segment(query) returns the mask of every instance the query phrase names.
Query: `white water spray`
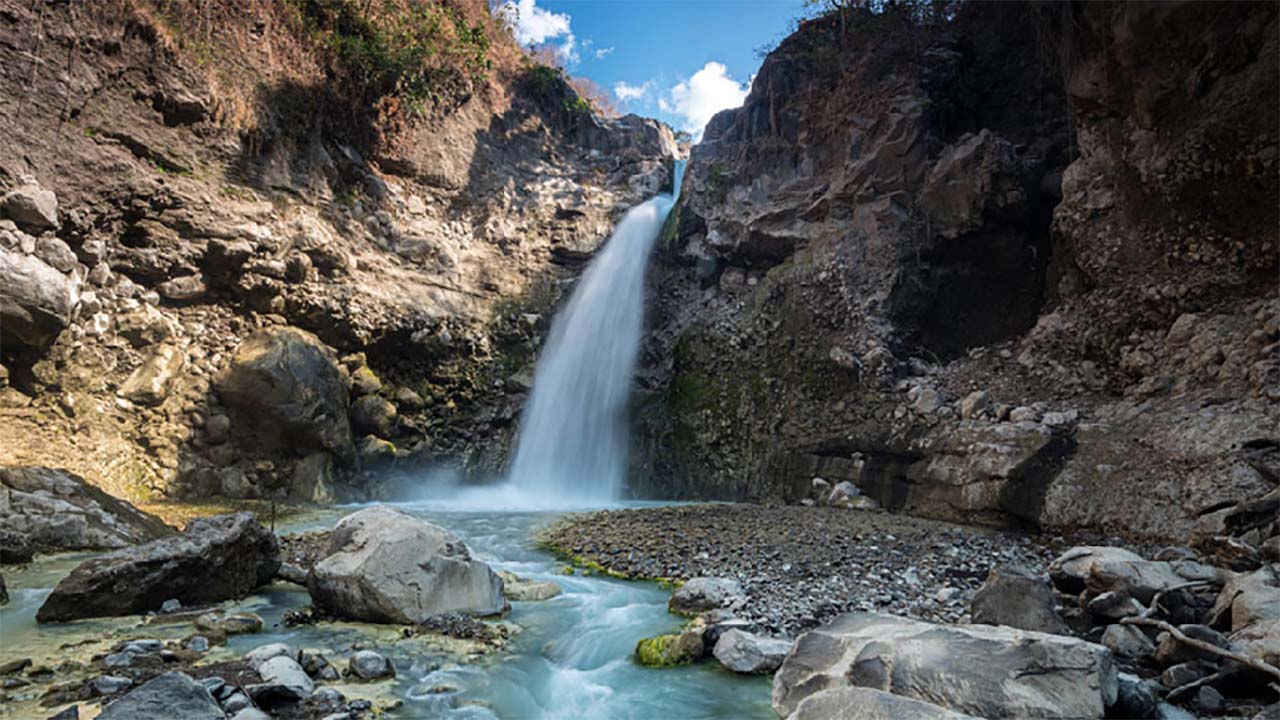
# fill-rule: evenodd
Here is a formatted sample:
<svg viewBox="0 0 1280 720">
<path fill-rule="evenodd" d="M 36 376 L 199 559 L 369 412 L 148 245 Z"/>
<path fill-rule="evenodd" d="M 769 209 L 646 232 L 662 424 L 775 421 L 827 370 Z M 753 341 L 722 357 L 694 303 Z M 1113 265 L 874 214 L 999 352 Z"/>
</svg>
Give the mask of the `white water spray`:
<svg viewBox="0 0 1280 720">
<path fill-rule="evenodd" d="M 679 193 L 684 161 L 675 161 L 673 194 L 657 196 L 629 210 L 586 270 L 565 307 L 555 318 L 543 353 L 537 365 L 531 397 L 524 412 L 509 479 L 520 495 L 541 505 L 577 505 L 617 500 L 625 480 L 628 449 L 627 409 L 643 325 L 644 277 L 650 251 Z"/>
</svg>

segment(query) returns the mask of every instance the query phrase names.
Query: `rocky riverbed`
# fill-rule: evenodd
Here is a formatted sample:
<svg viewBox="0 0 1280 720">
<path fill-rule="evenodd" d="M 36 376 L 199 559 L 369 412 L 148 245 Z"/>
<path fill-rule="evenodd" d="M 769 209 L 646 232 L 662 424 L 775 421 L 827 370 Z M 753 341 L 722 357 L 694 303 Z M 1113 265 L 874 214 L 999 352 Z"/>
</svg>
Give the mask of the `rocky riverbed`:
<svg viewBox="0 0 1280 720">
<path fill-rule="evenodd" d="M 1054 554 L 1050 548 L 1028 536 L 972 528 L 888 514 L 836 508 L 734 504 L 709 504 L 607 511 L 573 516 L 544 533 L 547 545 L 583 564 L 594 564 L 627 577 L 664 578 L 679 581 L 701 576 L 727 577 L 739 580 L 746 596 L 736 614 L 768 632 L 792 636 L 850 610 L 881 611 L 944 622 L 967 621 L 970 598 L 993 566 L 1013 564 L 1044 571 Z"/>
</svg>

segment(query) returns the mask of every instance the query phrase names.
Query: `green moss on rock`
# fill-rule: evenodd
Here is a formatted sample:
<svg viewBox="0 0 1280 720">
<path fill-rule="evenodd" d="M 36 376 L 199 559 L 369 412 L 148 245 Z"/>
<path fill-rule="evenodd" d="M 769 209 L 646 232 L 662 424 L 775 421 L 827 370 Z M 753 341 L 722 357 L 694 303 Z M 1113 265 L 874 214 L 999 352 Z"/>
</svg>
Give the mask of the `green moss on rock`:
<svg viewBox="0 0 1280 720">
<path fill-rule="evenodd" d="M 639 664 L 650 667 L 669 667 L 693 663 L 701 659 L 705 653 L 702 635 L 702 627 L 691 627 L 679 633 L 662 635 L 640 640 L 636 648 L 636 659 Z"/>
</svg>

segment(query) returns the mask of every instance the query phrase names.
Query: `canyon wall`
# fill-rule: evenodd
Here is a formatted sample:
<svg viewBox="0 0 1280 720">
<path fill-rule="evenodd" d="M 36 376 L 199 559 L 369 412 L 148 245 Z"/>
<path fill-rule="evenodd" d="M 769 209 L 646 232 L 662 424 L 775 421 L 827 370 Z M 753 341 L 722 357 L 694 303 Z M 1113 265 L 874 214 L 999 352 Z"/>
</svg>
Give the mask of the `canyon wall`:
<svg viewBox="0 0 1280 720">
<path fill-rule="evenodd" d="M 1275 6 L 1263 3 L 963 4 L 953 17 L 930 17 L 923 5 L 904 3 L 879 14 L 852 10 L 845 32 L 835 15 L 806 22 L 767 56 L 742 108 L 717 114 L 692 154 L 680 202 L 662 238 L 633 451 L 638 493 L 671 496 L 804 500 L 814 478 L 850 482 L 884 506 L 929 516 L 1062 531 L 1183 539 L 1196 528 L 1211 532 L 1227 507 L 1270 491 L 1276 485 L 1280 364 L 1277 246 L 1278 38 Z"/>
<path fill-rule="evenodd" d="M 674 144 L 669 128 L 634 116 L 603 120 L 569 87 L 562 72 L 530 62 L 482 2 L 398 3 L 320 3 L 307 0 L 194 3 L 177 0 L 113 0 L 94 4 L 0 2 L 0 416 L 0 463 L 65 467 L 123 497 L 250 497 L 322 500 L 376 493 L 372 480 L 398 468 L 447 462 L 481 474 L 498 469 L 554 306 L 623 210 L 668 183 Z M 394 44 L 423 51 L 421 63 L 405 65 Z"/>
</svg>

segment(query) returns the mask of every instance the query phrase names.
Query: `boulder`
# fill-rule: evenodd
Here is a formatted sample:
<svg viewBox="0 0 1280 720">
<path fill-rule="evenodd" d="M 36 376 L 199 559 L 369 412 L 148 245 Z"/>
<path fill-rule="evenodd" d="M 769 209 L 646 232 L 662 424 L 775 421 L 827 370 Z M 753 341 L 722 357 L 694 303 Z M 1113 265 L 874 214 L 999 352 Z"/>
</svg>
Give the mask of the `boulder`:
<svg viewBox="0 0 1280 720">
<path fill-rule="evenodd" d="M 1065 592 L 1073 594 L 1087 589 L 1091 596 L 1111 591 L 1126 594 L 1145 605 L 1149 603 L 1157 592 L 1186 583 L 1187 579 L 1177 573 L 1172 563 L 1146 560 L 1136 554 L 1119 548 L 1082 546 L 1067 551 L 1050 565 L 1049 572 L 1056 586 Z"/>
<path fill-rule="evenodd" d="M 395 677 L 396 671 L 393 663 L 387 658 L 379 653 L 368 650 L 360 650 L 353 654 L 349 661 L 349 671 L 355 677 L 361 680 L 376 680 Z"/>
<path fill-rule="evenodd" d="M 504 582 L 503 593 L 508 600 L 525 602 L 546 600 L 561 594 L 562 590 L 556 583 L 549 581 L 538 581 L 521 577 L 513 573 L 499 570 L 498 574 Z"/>
<path fill-rule="evenodd" d="M 845 480 L 835 485 L 832 489 L 827 499 L 827 504 L 833 507 L 851 508 L 856 500 L 862 495 L 854 484 Z"/>
<path fill-rule="evenodd" d="M 739 582 L 730 578 L 698 577 L 689 580 L 676 589 L 669 601 L 668 606 L 670 612 L 685 615 L 694 615 L 703 612 L 729 606 L 745 597 L 743 590 Z"/>
<path fill-rule="evenodd" d="M 0 246 L 0 344 L 13 349 L 21 347 L 43 348 L 70 324 L 73 312 L 79 300 L 80 284 L 74 278 L 67 276 L 35 257 Z"/>
<path fill-rule="evenodd" d="M 455 612 L 481 616 L 501 613 L 505 606 L 502 580 L 483 562 L 473 559 L 467 546 L 449 531 L 391 507 L 373 506 L 344 517 L 332 532 L 327 552 L 311 569 L 307 584 L 316 605 L 336 615 L 365 621 L 413 624 L 421 623 L 434 615 Z"/>
<path fill-rule="evenodd" d="M 157 346 L 138 368 L 128 377 L 119 390 L 120 396 L 140 405 L 150 406 L 160 404 L 167 396 L 170 385 L 185 365 L 185 356 L 176 346 L 165 344 Z"/>
<path fill-rule="evenodd" d="M 376 395 L 362 396 L 351 405 L 351 419 L 357 432 L 370 434 L 380 437 L 389 437 L 394 429 L 396 424 L 397 412 L 395 406 L 386 399 Z"/>
<path fill-rule="evenodd" d="M 1158 645 L 1153 657 L 1157 665 L 1165 667 L 1198 659 L 1215 659 L 1219 656 L 1199 650 L 1178 640 L 1168 632 L 1160 634 Z M 1220 633 L 1204 625 L 1192 624 L 1183 624 L 1177 628 L 1188 637 L 1205 642 L 1213 646 L 1226 649 L 1230 646 L 1226 638 Z"/>
<path fill-rule="evenodd" d="M 82 478 L 64 470 L 42 467 L 22 467 L 0 466 L 0 540 L 11 537 L 25 539 L 30 548 L 49 551 L 86 550 L 112 550 L 173 535 L 177 532 L 157 517 L 144 512 L 88 483 Z"/>
<path fill-rule="evenodd" d="M 233 421 L 237 426 L 253 428 L 260 442 L 267 446 L 297 452 L 328 450 L 347 457 L 351 452 L 351 432 L 347 417 L 347 393 L 333 352 L 311 334 L 294 328 L 278 328 L 254 334 L 237 348 L 229 364 L 215 379 L 215 387 L 222 400 L 234 413 Z"/>
<path fill-rule="evenodd" d="M 57 237 L 45 236 L 36 239 L 35 256 L 60 272 L 67 273 L 74 269 L 79 263 L 77 256 L 66 243 Z"/>
<path fill-rule="evenodd" d="M 261 678 L 261 682 L 249 685 L 244 689 L 259 707 L 274 708 L 299 702 L 308 698 L 314 689 L 314 683 L 297 661 L 289 655 L 275 655 L 256 664 L 255 669 Z"/>
<path fill-rule="evenodd" d="M 262 664 L 271 659 L 277 657 L 292 657 L 293 651 L 286 643 L 273 643 L 259 646 L 251 650 L 244 655 L 245 662 L 253 669 L 257 671 Z"/>
<path fill-rule="evenodd" d="M 882 690 L 981 717 L 1051 717 L 1100 718 L 1117 696 L 1117 678 L 1111 655 L 1107 648 L 1073 638 L 985 625 L 943 625 L 873 613 L 849 613 L 800 636 L 773 680 L 773 708 L 783 718 L 792 713 L 804 698 L 826 689 L 851 685 Z"/>
<path fill-rule="evenodd" d="M 1111 716 L 1122 718 L 1148 718 L 1153 716 L 1160 694 L 1160 686 L 1156 682 L 1142 679 L 1135 675 L 1124 673 L 1118 673 L 1118 689 L 1117 702 L 1110 708 Z"/>
<path fill-rule="evenodd" d="M 1209 613 L 1209 624 L 1217 628 L 1238 631 L 1254 623 L 1280 620 L 1280 564 L 1272 564 L 1250 573 L 1236 575 L 1227 581 Z"/>
<path fill-rule="evenodd" d="M 972 716 L 959 713 L 928 703 L 873 689 L 860 687 L 840 687 L 825 690 L 804 698 L 785 720 L 978 720 Z"/>
<path fill-rule="evenodd" d="M 194 519 L 183 534 L 117 550 L 84 562 L 59 582 L 37 613 L 38 622 L 62 621 L 90 617 L 128 615 L 159 609 L 167 599 L 176 598 L 185 606 L 196 606 L 244 597 L 255 588 L 272 580 L 280 564 L 277 540 L 272 533 L 258 523 L 249 512 Z"/>
<path fill-rule="evenodd" d="M 636 661 L 641 665 L 651 667 L 668 667 L 692 663 L 702 659 L 706 654 L 703 632 L 704 628 L 694 624 L 678 633 L 666 634 L 640 640 L 637 644 L 635 654 Z"/>
<path fill-rule="evenodd" d="M 184 673 L 173 671 L 159 676 L 143 684 L 119 699 L 107 705 L 98 718 L 102 720 L 224 720 L 224 713 L 207 688 Z"/>
<path fill-rule="evenodd" d="M 720 635 L 713 649 L 713 655 L 725 668 L 737 673 L 752 674 L 770 674 L 777 670 L 791 648 L 791 643 L 786 640 L 761 636 L 735 629 L 731 629 Z"/>
<path fill-rule="evenodd" d="M 57 199 L 54 192 L 43 188 L 31 178 L 27 178 L 28 182 L 19 187 L 8 192 L 0 200 L 0 211 L 22 229 L 35 234 L 48 230 L 56 229 L 59 225 L 57 213 L 58 207 Z"/>
<path fill-rule="evenodd" d="M 1155 652 L 1156 645 L 1141 629 L 1132 625 L 1113 624 L 1107 627 L 1100 640 L 1101 644 L 1110 649 L 1115 656 L 1128 659 L 1138 659 L 1147 657 Z"/>
<path fill-rule="evenodd" d="M 1048 582 L 1035 573 L 1020 567 L 1005 566 L 992 569 L 983 584 L 973 597 L 971 608 L 973 623 L 1008 626 L 1015 628 L 1064 635 L 1070 634 L 1069 629 L 1056 610 L 1056 601 Z"/>
</svg>

